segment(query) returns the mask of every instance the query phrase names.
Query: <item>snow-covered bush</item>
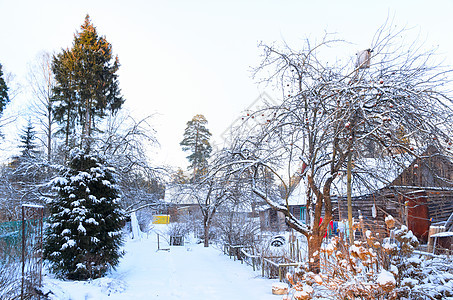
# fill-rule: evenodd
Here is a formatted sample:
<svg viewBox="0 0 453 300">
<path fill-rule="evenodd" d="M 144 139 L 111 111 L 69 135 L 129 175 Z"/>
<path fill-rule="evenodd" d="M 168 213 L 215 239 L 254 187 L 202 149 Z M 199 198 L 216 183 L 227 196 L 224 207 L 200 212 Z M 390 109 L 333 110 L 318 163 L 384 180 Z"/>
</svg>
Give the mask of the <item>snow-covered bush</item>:
<svg viewBox="0 0 453 300">
<path fill-rule="evenodd" d="M 453 257 L 448 257 L 429 259 L 421 259 L 413 255 L 412 257 L 404 261 L 404 265 L 401 266 L 401 273 L 399 277 L 398 293 L 399 299 L 405 300 L 414 299 L 453 299 Z"/>
<path fill-rule="evenodd" d="M 124 219 L 122 211 L 119 206 L 119 191 L 116 186 L 113 176 L 114 170 L 104 165 L 101 159 L 79 151 L 74 151 L 71 155 L 70 168 L 63 176 L 55 179 L 53 183 L 58 194 L 57 198 L 49 202 L 50 218 L 46 233 L 44 247 L 44 257 L 49 262 L 51 270 L 61 277 L 80 280 L 91 278 L 97 278 L 103 275 L 109 268 L 117 265 L 122 254 L 120 247 L 122 243 L 122 224 Z"/>
<path fill-rule="evenodd" d="M 446 256 L 443 258 L 434 258 L 420 257 L 413 254 L 414 248 L 418 245 L 418 241 L 412 233 L 405 225 L 399 229 L 393 231 L 396 243 L 390 245 L 388 241 L 384 246 L 391 255 L 390 261 L 392 266 L 397 269 L 396 279 L 398 299 L 406 300 L 413 299 L 453 299 L 453 258 Z"/>
<path fill-rule="evenodd" d="M 167 230 L 167 234 L 170 236 L 181 237 L 186 237 L 190 232 L 190 228 L 188 224 L 184 223 L 178 223 L 170 223 Z"/>
<path fill-rule="evenodd" d="M 394 274 L 384 268 L 382 248 L 379 242 L 373 241 L 370 234 L 366 241 L 355 241 L 353 245 L 349 245 L 343 240 L 335 236 L 327 246 L 322 247 L 321 252 L 322 262 L 321 273 L 316 274 L 305 269 L 298 270 L 294 279 L 291 275 L 287 276 L 288 281 L 293 282 L 294 299 L 312 299 L 315 295 L 318 296 L 322 295 L 331 299 L 355 299 L 355 298 L 372 300 L 377 299 L 396 299 L 396 294 L 394 290 L 396 284 Z M 312 287 L 310 290 L 307 286 Z"/>
<path fill-rule="evenodd" d="M 225 244 L 233 245 L 237 245 L 250 246 L 254 245 L 256 241 L 256 237 L 259 232 L 259 219 L 258 221 L 243 214 L 232 212 L 231 213 L 219 216 L 215 225 L 217 229 L 221 242 Z"/>
<path fill-rule="evenodd" d="M 398 229 L 391 230 L 390 237 L 384 239 L 364 228 L 362 221 L 353 225 L 363 232 L 362 240 L 357 240 L 351 245 L 339 237 L 335 237 L 326 245 L 321 248 L 322 265 L 320 274 L 316 274 L 303 267 L 298 270 L 295 275 L 287 274 L 287 280 L 292 284 L 291 295 L 292 299 L 311 299 L 320 296 L 330 299 L 367 299 L 371 300 L 380 299 L 402 299 L 401 290 L 402 283 L 409 284 L 402 277 L 407 262 L 415 249 L 419 244 L 414 235 L 404 226 Z M 393 217 L 387 217 L 386 223 L 390 230 L 395 224 Z"/>
</svg>

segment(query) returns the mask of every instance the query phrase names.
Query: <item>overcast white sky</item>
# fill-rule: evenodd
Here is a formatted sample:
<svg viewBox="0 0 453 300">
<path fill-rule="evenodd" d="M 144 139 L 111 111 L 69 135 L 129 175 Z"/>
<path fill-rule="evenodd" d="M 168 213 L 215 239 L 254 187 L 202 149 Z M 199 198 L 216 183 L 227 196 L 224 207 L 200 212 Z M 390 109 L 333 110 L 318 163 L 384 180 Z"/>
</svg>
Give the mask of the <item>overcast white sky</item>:
<svg viewBox="0 0 453 300">
<path fill-rule="evenodd" d="M 138 118 L 155 113 L 154 122 L 161 148 L 157 161 L 177 166 L 185 167 L 187 163 L 179 145 L 187 121 L 197 114 L 205 114 L 215 141 L 221 141 L 220 136 L 262 92 L 272 92 L 256 85 L 250 76 L 250 68 L 258 64 L 260 52 L 257 45 L 260 40 L 266 43 L 285 40 L 295 46 L 302 43 L 305 38 L 320 38 L 324 31 L 338 33 L 339 37 L 352 42 L 350 56 L 354 55 L 356 51 L 368 48 L 375 32 L 390 16 L 398 26 L 414 27 L 415 34 L 419 34 L 427 47 L 439 47 L 438 52 L 451 65 L 453 60 L 453 1 L 446 0 L 428 1 L 316 1 L 312 0 L 286 1 L 190 1 L 114 0 L 90 1 L 0 0 L 0 62 L 6 71 L 16 75 L 16 82 L 24 84 L 28 63 L 33 62 L 40 51 L 59 52 L 62 48 L 71 47 L 74 33 L 79 30 L 87 12 L 97 29 L 112 44 L 114 53 L 118 55 L 122 66 L 119 72 L 121 88 L 126 101 L 125 106 Z M 17 96 L 7 109 L 6 114 L 22 111 L 29 99 L 23 94 Z"/>
</svg>

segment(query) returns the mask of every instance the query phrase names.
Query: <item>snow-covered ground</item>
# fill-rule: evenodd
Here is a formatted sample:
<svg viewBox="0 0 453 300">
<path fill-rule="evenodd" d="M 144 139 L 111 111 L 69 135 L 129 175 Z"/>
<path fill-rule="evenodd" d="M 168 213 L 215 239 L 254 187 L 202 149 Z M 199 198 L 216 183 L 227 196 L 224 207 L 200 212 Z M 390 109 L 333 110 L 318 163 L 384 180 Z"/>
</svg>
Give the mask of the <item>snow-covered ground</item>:
<svg viewBox="0 0 453 300">
<path fill-rule="evenodd" d="M 281 296 L 272 295 L 272 283 L 279 281 L 261 278 L 259 271 L 254 272 L 251 267 L 231 259 L 213 246 L 206 248 L 192 240 L 184 246 L 176 246 L 168 247 L 168 243 L 160 239 L 161 248 L 170 248 L 170 251 L 157 251 L 157 234 L 153 232 L 139 240 L 127 240 L 124 247 L 126 253 L 116 270 L 112 271 L 105 277 L 88 282 L 66 281 L 56 279 L 47 274 L 44 279 L 45 290 L 52 290 L 51 299 L 65 300 L 94 299 L 183 299 L 187 300 L 198 299 L 233 299 L 238 300 L 247 299 L 274 300 L 281 299 Z M 164 224 L 154 227 L 155 231 L 165 232 Z"/>
</svg>

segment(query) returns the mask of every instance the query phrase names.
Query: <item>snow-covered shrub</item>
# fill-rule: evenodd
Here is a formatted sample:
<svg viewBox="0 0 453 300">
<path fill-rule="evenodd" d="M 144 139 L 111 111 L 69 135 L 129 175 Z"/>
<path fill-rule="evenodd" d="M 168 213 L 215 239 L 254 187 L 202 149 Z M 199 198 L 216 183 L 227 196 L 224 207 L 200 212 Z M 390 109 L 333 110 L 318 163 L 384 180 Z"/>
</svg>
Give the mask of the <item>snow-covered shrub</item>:
<svg viewBox="0 0 453 300">
<path fill-rule="evenodd" d="M 31 299 L 38 299 L 38 296 L 41 292 L 40 287 L 33 285 L 31 281 L 25 278 L 23 287 L 22 284 L 21 264 L 20 260 L 10 259 L 0 259 L 0 299 L 22 299 L 26 300 Z"/>
<path fill-rule="evenodd" d="M 408 230 L 406 226 L 402 226 L 401 229 L 395 230 L 393 232 L 396 243 L 392 246 L 385 246 L 389 243 L 383 245 L 392 250 L 387 251 L 391 254 L 391 266 L 397 270 L 397 274 L 396 278 L 398 299 L 446 299 L 453 298 L 453 259 L 449 257 L 430 259 L 424 256 L 423 258 L 413 254 L 414 249 L 418 246 L 418 241 L 411 231 Z"/>
<path fill-rule="evenodd" d="M 330 291 L 327 294 L 330 299 L 338 299 L 396 299 L 396 294 L 394 290 L 396 284 L 394 274 L 385 269 L 383 260 L 385 255 L 379 242 L 374 239 L 372 234 L 367 233 L 365 241 L 355 241 L 353 245 L 349 245 L 343 240 L 338 237 L 334 237 L 328 245 L 321 248 L 322 265 L 320 274 L 300 270 L 297 274 L 299 281 L 303 283 L 302 286 L 308 285 L 316 288 L 314 290 L 322 294 L 324 290 Z M 300 286 L 293 286 L 297 290 Z M 313 299 L 311 298 L 300 298 L 303 299 Z"/>
<path fill-rule="evenodd" d="M 186 237 L 190 232 L 190 228 L 187 223 L 182 223 L 176 222 L 178 223 L 170 223 L 167 230 L 167 234 L 170 236 L 181 237 Z"/>
<path fill-rule="evenodd" d="M 201 211 L 197 210 L 192 213 L 188 214 L 182 214 L 171 220 L 172 222 L 175 221 L 185 224 L 191 233 L 192 232 L 193 232 L 195 237 L 201 237 L 203 232 L 202 219 Z"/>
<path fill-rule="evenodd" d="M 371 300 L 378 299 L 398 299 L 398 274 L 400 274 L 398 267 L 395 263 L 396 258 L 404 260 L 418 245 L 418 241 L 406 227 L 392 231 L 392 238 L 388 238 L 383 241 L 379 236 L 364 228 L 363 222 L 358 222 L 353 226 L 362 232 L 362 239 L 356 241 L 351 245 L 339 237 L 334 237 L 328 244 L 321 247 L 322 266 L 319 274 L 308 272 L 308 268 L 303 266 L 294 275 L 288 274 L 287 278 L 293 286 L 291 290 L 293 299 L 311 299 L 315 297 L 322 296 L 328 299 L 367 299 Z M 385 223 L 390 227 L 394 226 L 393 218 L 388 218 Z M 306 287 L 311 286 L 312 290 Z"/>
<path fill-rule="evenodd" d="M 428 259 L 422 259 L 416 256 L 413 256 L 406 260 L 400 269 L 401 271 L 398 277 L 399 283 L 398 288 L 398 293 L 399 299 L 405 300 L 414 299 L 453 299 L 453 258 L 449 257 Z"/>
<path fill-rule="evenodd" d="M 215 224 L 215 226 L 217 229 L 221 242 L 225 244 L 234 245 L 253 246 L 256 241 L 256 237 L 259 231 L 259 221 L 257 222 L 256 218 L 251 218 L 246 215 L 238 213 L 232 212 L 229 214 L 219 215 Z"/>
<path fill-rule="evenodd" d="M 51 270 L 61 277 L 80 280 L 101 277 L 109 268 L 117 265 L 122 254 L 120 247 L 122 243 L 122 225 L 124 218 L 119 205 L 119 193 L 113 176 L 114 170 L 104 165 L 101 159 L 75 150 L 71 155 L 70 168 L 63 176 L 52 181 L 59 197 L 49 202 L 50 218 L 46 233 L 44 247 L 44 257 L 49 262 Z"/>
<path fill-rule="evenodd" d="M 370 231 L 364 229 L 361 223 L 356 224 L 357 228 L 363 230 L 363 240 L 355 241 L 353 245 L 350 245 L 339 237 L 334 237 L 330 243 L 321 248 L 323 261 L 320 275 L 309 272 L 307 266 L 302 266 L 294 275 L 287 274 L 287 279 L 293 287 L 285 299 L 312 299 L 319 297 L 326 299 L 400 299 L 404 300 L 415 299 L 453 299 L 453 262 L 451 257 L 428 259 L 422 259 L 413 253 L 420 243 L 409 229 L 404 225 L 399 228 L 394 228 L 395 222 L 391 215 L 385 220 L 390 232 L 390 237 L 381 239 Z"/>
</svg>

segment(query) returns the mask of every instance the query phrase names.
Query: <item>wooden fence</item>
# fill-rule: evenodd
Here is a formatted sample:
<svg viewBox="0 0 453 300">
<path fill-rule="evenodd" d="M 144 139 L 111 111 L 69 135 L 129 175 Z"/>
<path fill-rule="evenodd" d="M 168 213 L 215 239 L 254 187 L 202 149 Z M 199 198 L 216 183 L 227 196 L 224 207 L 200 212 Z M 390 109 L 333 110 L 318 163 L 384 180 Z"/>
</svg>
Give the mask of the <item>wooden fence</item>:
<svg viewBox="0 0 453 300">
<path fill-rule="evenodd" d="M 269 278 L 279 278 L 280 281 L 284 281 L 286 273 L 290 271 L 290 269 L 295 269 L 301 264 L 289 258 L 282 256 L 263 256 L 259 253 L 255 252 L 254 248 L 249 246 L 239 245 L 233 245 L 225 244 L 223 249 L 225 255 L 227 255 L 235 260 L 239 260 L 243 263 L 245 263 L 252 266 L 253 270 L 261 269 L 262 276 Z M 300 253 L 299 255 L 295 254 L 296 257 L 300 258 L 301 257 Z"/>
</svg>

